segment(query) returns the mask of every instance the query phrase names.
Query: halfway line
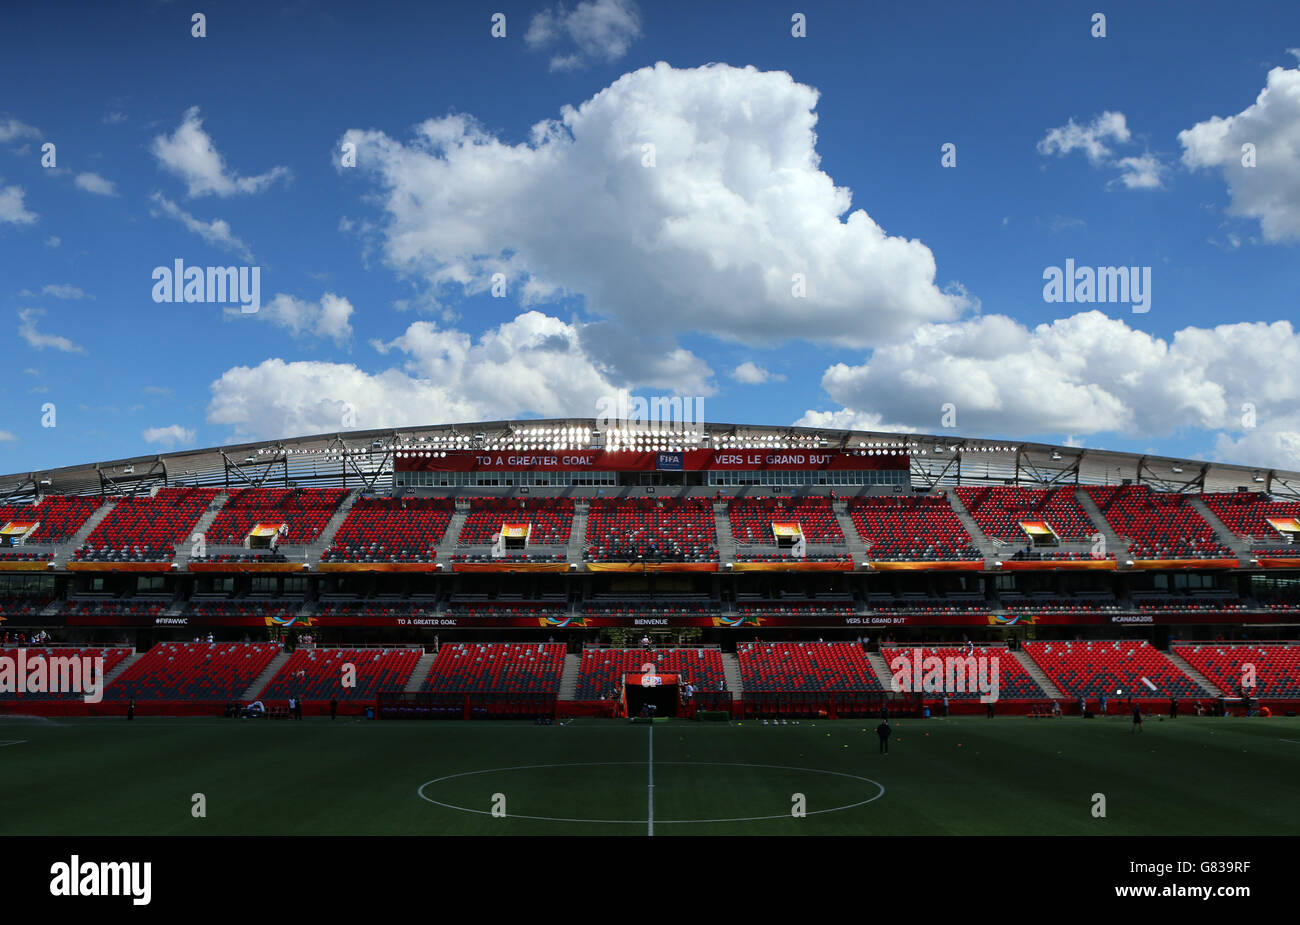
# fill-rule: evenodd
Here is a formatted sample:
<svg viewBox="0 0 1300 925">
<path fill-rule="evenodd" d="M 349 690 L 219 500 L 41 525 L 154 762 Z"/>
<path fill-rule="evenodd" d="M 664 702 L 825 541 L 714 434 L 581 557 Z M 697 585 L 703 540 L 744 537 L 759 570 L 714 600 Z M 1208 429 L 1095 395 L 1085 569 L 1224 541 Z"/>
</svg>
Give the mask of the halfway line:
<svg viewBox="0 0 1300 925">
<path fill-rule="evenodd" d="M 653 760 L 653 717 L 649 724 L 649 746 L 648 769 L 648 836 L 652 837 L 654 833 L 654 783 Z"/>
</svg>

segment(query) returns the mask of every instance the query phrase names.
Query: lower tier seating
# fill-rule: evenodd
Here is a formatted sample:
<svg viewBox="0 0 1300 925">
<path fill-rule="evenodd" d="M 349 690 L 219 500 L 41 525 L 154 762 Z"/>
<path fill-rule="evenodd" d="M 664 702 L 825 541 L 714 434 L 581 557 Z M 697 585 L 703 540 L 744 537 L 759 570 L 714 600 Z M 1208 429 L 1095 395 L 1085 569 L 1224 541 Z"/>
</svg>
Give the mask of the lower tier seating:
<svg viewBox="0 0 1300 925">
<path fill-rule="evenodd" d="M 738 644 L 737 655 L 745 691 L 785 691 L 808 692 L 837 691 L 883 691 L 882 686 L 861 646 L 854 643 L 757 642 Z"/>
<path fill-rule="evenodd" d="M 1173 646 L 1173 651 L 1188 662 L 1226 695 L 1239 696 L 1245 691 L 1255 698 L 1300 699 L 1300 645 L 1257 645 L 1208 642 Z M 1247 689 L 1243 682 L 1253 678 L 1255 686 Z"/>
<path fill-rule="evenodd" d="M 644 664 L 654 664 L 657 673 L 679 674 L 683 684 L 689 682 L 702 691 L 717 691 L 722 689 L 725 678 L 720 651 L 712 648 L 680 648 L 676 649 L 586 649 L 582 653 L 575 699 L 580 700 L 614 699 L 625 673 L 639 672 Z"/>
<path fill-rule="evenodd" d="M 133 651 L 126 647 L 99 648 L 95 647 L 40 646 L 24 648 L 28 679 L 32 672 L 32 664 L 35 659 L 103 658 L 103 676 L 107 677 Z M 66 699 L 82 699 L 85 688 L 85 676 L 76 674 L 65 676 L 62 671 L 56 671 L 61 676 L 71 678 L 81 677 L 82 692 L 67 691 L 55 693 L 47 691 L 26 691 L 19 693 L 14 690 L 0 691 L 0 701 Z M 17 668 L 20 650 L 16 648 L 0 648 L 0 657 L 11 659 Z M 43 686 L 49 686 L 49 674 Z M 47 661 L 47 673 L 50 666 Z M 83 669 L 87 663 L 82 662 Z"/>
<path fill-rule="evenodd" d="M 405 688 L 422 653 L 420 648 L 369 649 L 300 649 L 294 651 L 260 695 L 263 700 L 283 700 L 292 697 L 308 700 L 328 700 L 333 697 L 341 701 L 370 700 L 380 691 L 400 691 Z M 351 686 L 344 686 L 345 679 L 355 681 Z"/>
<path fill-rule="evenodd" d="M 1071 697 L 1095 698 L 1099 696 L 1149 698 L 1204 696 L 1204 692 L 1162 653 L 1144 641 L 1075 641 L 1025 642 L 1024 650 L 1062 692 Z M 1150 681 L 1154 688 L 1145 683 L 1143 679 Z"/>
<path fill-rule="evenodd" d="M 106 691 L 105 700 L 229 700 L 239 698 L 260 673 L 265 670 L 280 649 L 277 643 L 169 643 L 157 644 L 133 664 Z"/>
<path fill-rule="evenodd" d="M 546 693 L 558 693 L 566 646 L 559 643 L 456 643 L 441 646 L 423 690 L 445 692 L 475 692 L 488 691 Z"/>
</svg>

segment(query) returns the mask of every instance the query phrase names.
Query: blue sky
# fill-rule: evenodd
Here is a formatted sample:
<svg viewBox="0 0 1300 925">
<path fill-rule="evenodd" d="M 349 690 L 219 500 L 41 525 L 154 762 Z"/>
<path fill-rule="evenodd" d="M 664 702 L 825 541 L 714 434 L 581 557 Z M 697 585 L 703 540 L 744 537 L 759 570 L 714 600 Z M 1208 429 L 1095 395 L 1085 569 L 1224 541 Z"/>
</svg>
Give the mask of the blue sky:
<svg viewBox="0 0 1300 925">
<path fill-rule="evenodd" d="M 12 472 L 265 437 L 500 417 L 594 416 L 597 400 L 622 387 L 643 395 L 703 396 L 709 420 L 943 431 L 942 406 L 954 406 L 956 434 L 1024 438 L 1300 469 L 1300 339 L 1293 327 L 1300 274 L 1300 8 L 1294 4 L 1127 3 L 1106 13 L 1105 37 L 1093 37 L 1095 3 L 713 4 L 590 0 L 574 4 L 202 4 L 207 36 L 192 37 L 191 8 L 171 3 L 4 8 L 0 18 L 0 345 L 0 471 Z M 246 315 L 226 304 L 154 302 L 152 272 L 179 259 L 187 265 L 260 267 L 261 309 Z M 1074 265 L 1150 268 L 1150 311 L 1121 302 L 1067 304 L 1044 301 L 1044 270 Z M 806 37 L 791 35 L 794 12 L 806 14 Z M 505 37 L 492 37 L 492 13 L 505 13 Z M 341 164 L 344 143 L 356 145 L 356 166 Z M 55 166 L 41 166 L 44 144 L 54 143 Z M 946 143 L 955 145 L 956 166 L 941 166 Z"/>
</svg>

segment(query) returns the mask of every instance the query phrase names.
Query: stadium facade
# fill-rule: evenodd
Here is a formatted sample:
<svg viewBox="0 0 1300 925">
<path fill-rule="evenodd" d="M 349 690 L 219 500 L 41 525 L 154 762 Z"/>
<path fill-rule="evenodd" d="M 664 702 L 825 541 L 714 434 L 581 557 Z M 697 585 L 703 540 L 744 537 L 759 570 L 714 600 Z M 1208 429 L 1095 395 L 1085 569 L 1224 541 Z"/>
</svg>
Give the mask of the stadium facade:
<svg viewBox="0 0 1300 925">
<path fill-rule="evenodd" d="M 883 631 L 898 637 L 1106 636 L 1137 631 L 1159 643 L 1184 634 L 1280 636 L 1297 621 L 1300 537 L 1300 472 L 992 439 L 726 424 L 609 425 L 593 418 L 479 423 L 328 434 L 125 459 L 0 477 L 3 524 L 0 575 L 7 627 L 51 628 L 83 641 L 125 636 L 138 644 L 208 632 L 244 635 L 252 628 L 314 628 L 346 642 L 499 637 L 505 631 L 593 639 L 616 627 L 722 642 L 734 634 L 812 630 L 842 638 Z"/>
</svg>

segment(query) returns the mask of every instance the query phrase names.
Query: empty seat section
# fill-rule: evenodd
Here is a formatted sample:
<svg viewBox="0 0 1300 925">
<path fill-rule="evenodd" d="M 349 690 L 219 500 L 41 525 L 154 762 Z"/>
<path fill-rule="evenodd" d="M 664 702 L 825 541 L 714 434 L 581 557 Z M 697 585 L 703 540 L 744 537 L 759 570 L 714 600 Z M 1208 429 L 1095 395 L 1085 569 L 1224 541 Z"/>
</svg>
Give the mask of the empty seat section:
<svg viewBox="0 0 1300 925">
<path fill-rule="evenodd" d="M 279 543 L 290 545 L 305 545 L 315 540 L 348 493 L 342 489 L 277 489 L 261 488 L 233 491 L 205 535 L 207 545 L 241 545 L 258 524 L 287 525 L 287 532 L 281 536 Z"/>
<path fill-rule="evenodd" d="M 1088 515 L 1078 503 L 1073 486 L 1050 489 L 1027 489 L 1016 487 L 993 486 L 976 488 L 958 487 L 956 493 L 982 532 L 990 538 L 1013 544 L 1026 544 L 1031 538 L 1020 524 L 1027 522 L 1044 521 L 1061 542 L 1088 542 L 1097 530 Z M 1048 555 L 1058 555 L 1054 551 L 1038 548 L 1038 552 Z"/>
<path fill-rule="evenodd" d="M 1226 695 L 1239 696 L 1244 692 L 1255 698 L 1284 699 L 1300 699 L 1300 645 L 1259 645 L 1206 642 L 1173 646 L 1173 651 L 1184 659 Z M 1244 682 L 1254 681 L 1252 688 Z"/>
<path fill-rule="evenodd" d="M 1162 653 L 1144 641 L 1026 641 L 1023 649 L 1066 696 L 1093 699 L 1104 694 L 1110 698 L 1131 696 L 1136 699 L 1205 696 L 1201 688 Z"/>
<path fill-rule="evenodd" d="M 575 700 L 616 699 L 624 676 L 630 672 L 640 672 L 644 665 L 653 664 L 657 673 L 678 674 L 682 684 L 689 682 L 702 691 L 720 691 L 725 677 L 720 651 L 712 648 L 679 648 L 675 649 L 587 649 L 582 652 Z"/>
<path fill-rule="evenodd" d="M 737 645 L 737 656 L 745 691 L 827 692 L 832 691 L 882 691 L 883 687 L 861 647 L 854 643 L 755 642 Z"/>
<path fill-rule="evenodd" d="M 979 685 L 985 683 L 991 688 L 996 676 L 996 691 L 989 690 L 1000 700 L 1029 699 L 1043 699 L 1048 695 L 1026 670 L 1016 657 L 1004 647 L 990 647 L 976 646 L 968 651 L 963 647 L 950 646 L 946 647 L 921 647 L 921 659 L 936 657 L 942 660 L 944 667 L 944 682 L 951 700 L 973 700 L 984 696 Z M 896 658 L 903 656 L 911 666 L 913 647 L 898 646 L 882 650 L 882 656 L 893 671 Z M 936 692 L 926 697 L 942 698 L 944 692 Z M 953 670 L 950 679 L 948 668 L 951 664 Z"/>
<path fill-rule="evenodd" d="M 850 515 L 861 538 L 868 547 L 868 559 L 878 561 L 955 561 L 977 560 L 981 558 L 964 526 L 944 496 L 929 495 L 915 498 L 878 497 L 856 498 L 850 500 Z"/>
<path fill-rule="evenodd" d="M 229 700 L 239 698 L 249 686 L 267 667 L 280 649 L 278 643 L 159 643 L 146 653 L 108 687 L 105 700 Z"/>
<path fill-rule="evenodd" d="M 697 562 L 717 561 L 716 526 L 711 502 L 704 498 L 666 499 L 643 498 L 631 499 L 598 499 L 591 500 L 587 524 L 585 558 L 590 561 L 630 561 L 640 558 L 658 560 Z"/>
<path fill-rule="evenodd" d="M 445 498 L 361 498 L 350 510 L 321 561 L 330 562 L 432 562 L 435 558 L 435 548 L 441 542 L 454 511 L 453 500 Z"/>
<path fill-rule="evenodd" d="M 564 545 L 568 543 L 573 516 L 573 500 L 565 498 L 541 499 L 512 499 L 476 498 L 471 500 L 469 513 L 457 539 L 459 546 L 491 545 L 493 535 L 500 533 L 503 523 L 526 523 L 530 525 L 529 545 Z"/>
<path fill-rule="evenodd" d="M 1231 493 L 1202 493 L 1202 500 L 1227 528 L 1251 546 L 1252 552 L 1257 555 L 1285 557 L 1300 557 L 1300 538 L 1293 532 L 1279 530 L 1270 520 L 1283 522 L 1300 519 L 1300 502 L 1274 500 L 1267 495 L 1257 492 L 1235 492 Z"/>
<path fill-rule="evenodd" d="M 426 691 L 449 693 L 497 691 L 557 694 L 563 668 L 565 645 L 561 643 L 456 643 L 442 645 L 423 687 Z"/>
<path fill-rule="evenodd" d="M 775 544 L 775 539 L 772 527 L 774 523 L 798 523 L 807 542 L 822 544 L 842 544 L 845 540 L 830 500 L 821 496 L 798 497 L 745 497 L 733 499 L 728 506 L 728 515 L 733 535 L 738 542 L 749 544 Z"/>
<path fill-rule="evenodd" d="M 218 493 L 215 489 L 187 488 L 162 488 L 153 497 L 121 498 L 91 533 L 83 546 L 76 550 L 74 557 L 81 560 L 133 562 L 144 561 L 167 561 L 174 558 L 176 544 L 190 538 L 192 529 Z"/>
<path fill-rule="evenodd" d="M 104 503 L 104 499 L 99 497 L 92 498 L 53 496 L 47 496 L 36 505 L 10 505 L 0 506 L 0 526 L 13 522 L 38 523 L 38 527 L 25 537 L 25 542 L 30 544 L 55 545 L 66 542 L 76 534 L 95 511 Z"/>
<path fill-rule="evenodd" d="M 85 662 L 74 669 L 67 663 L 56 663 L 50 660 L 67 659 L 103 658 L 103 677 L 107 677 L 133 651 L 126 647 L 43 647 L 8 648 L 0 649 L 0 657 L 11 659 L 17 669 L 20 652 L 25 653 L 28 680 L 32 678 L 33 662 L 38 659 L 46 659 L 45 680 L 41 685 L 48 688 L 53 677 L 58 677 L 60 686 L 72 687 L 72 679 L 78 679 L 81 687 L 81 692 L 66 690 L 58 692 L 28 690 L 20 693 L 13 689 L 0 691 L 0 701 L 66 699 L 82 699 L 87 679 Z M 17 682 L 16 676 L 13 680 L 16 688 Z"/>
<path fill-rule="evenodd" d="M 1129 543 L 1129 555 L 1135 559 L 1165 559 L 1234 557 L 1229 549 L 1218 542 L 1213 529 L 1191 505 L 1188 496 L 1172 492 L 1155 492 L 1145 485 L 1125 485 L 1121 486 L 1093 486 L 1086 489 L 1114 531 Z"/>
<path fill-rule="evenodd" d="M 299 649 L 293 652 L 260 695 L 263 700 L 283 700 L 292 697 L 308 700 L 371 700 L 379 692 L 404 690 L 423 651 L 419 648 L 367 649 L 329 649 Z"/>
</svg>

